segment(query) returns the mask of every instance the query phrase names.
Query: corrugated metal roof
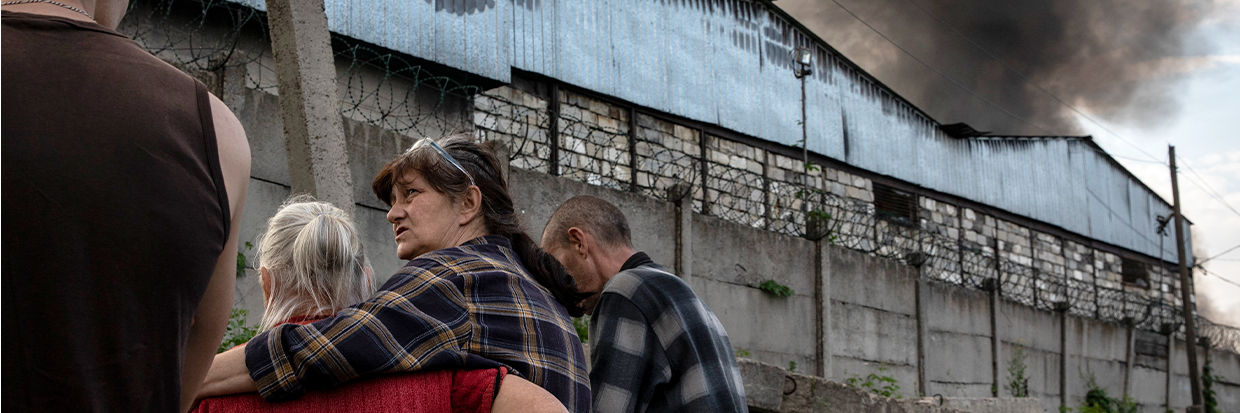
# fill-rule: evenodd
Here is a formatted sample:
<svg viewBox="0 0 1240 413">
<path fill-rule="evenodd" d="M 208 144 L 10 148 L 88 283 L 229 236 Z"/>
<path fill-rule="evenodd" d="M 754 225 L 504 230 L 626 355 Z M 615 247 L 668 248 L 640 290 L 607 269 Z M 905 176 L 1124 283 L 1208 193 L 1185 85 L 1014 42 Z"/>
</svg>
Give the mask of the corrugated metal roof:
<svg viewBox="0 0 1240 413">
<path fill-rule="evenodd" d="M 761 2 L 742 0 L 460 0 L 325 0 L 331 31 L 506 83 L 514 67 L 652 108 L 790 146 L 800 141 L 800 80 L 794 76 L 790 52 L 799 45 L 814 49 L 814 73 L 807 77 L 808 149 L 852 165 L 1050 223 L 1076 233 L 1175 262 L 1174 242 L 1160 248 L 1154 230 L 1156 216 L 1170 214 L 1170 206 L 1083 138 L 1038 139 L 952 138 L 943 133 L 938 123 L 881 84 L 782 13 Z M 262 9 L 262 0 L 236 0 Z"/>
</svg>

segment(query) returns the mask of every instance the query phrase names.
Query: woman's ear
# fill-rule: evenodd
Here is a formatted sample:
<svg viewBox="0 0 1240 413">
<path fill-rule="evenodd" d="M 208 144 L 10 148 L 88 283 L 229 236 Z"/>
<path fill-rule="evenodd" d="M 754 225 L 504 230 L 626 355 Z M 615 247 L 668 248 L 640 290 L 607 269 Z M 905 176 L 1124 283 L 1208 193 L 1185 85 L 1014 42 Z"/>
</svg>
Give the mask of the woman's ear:
<svg viewBox="0 0 1240 413">
<path fill-rule="evenodd" d="M 264 304 L 268 303 L 271 298 L 271 293 L 273 290 L 273 278 L 268 268 L 264 266 L 260 266 L 259 270 L 260 274 L 260 284 L 262 288 L 264 297 Z"/>
<path fill-rule="evenodd" d="M 364 273 L 366 277 L 367 287 L 367 291 L 374 291 L 374 284 L 373 269 L 369 265 L 364 268 Z"/>
<path fill-rule="evenodd" d="M 471 185 L 467 190 L 462 202 L 462 208 L 460 218 L 458 225 L 465 225 L 473 221 L 476 217 L 480 218 L 482 206 L 480 189 L 475 185 Z"/>
</svg>

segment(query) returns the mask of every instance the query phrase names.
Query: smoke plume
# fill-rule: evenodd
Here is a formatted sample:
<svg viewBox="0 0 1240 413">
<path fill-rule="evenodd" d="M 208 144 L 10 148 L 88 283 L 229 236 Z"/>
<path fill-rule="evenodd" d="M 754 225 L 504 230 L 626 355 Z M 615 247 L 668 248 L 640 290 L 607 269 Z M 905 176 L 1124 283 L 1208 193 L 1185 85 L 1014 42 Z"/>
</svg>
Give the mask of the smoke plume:
<svg viewBox="0 0 1240 413">
<path fill-rule="evenodd" d="M 978 129 L 1003 134 L 1068 135 L 1081 133 L 1074 113 L 1053 97 L 1103 120 L 1141 127 L 1155 127 L 1174 117 L 1180 107 L 1177 92 L 1190 71 L 1210 62 L 1201 56 L 1213 49 L 1192 30 L 1216 8 L 1211 0 L 1124 1 L 1120 0 L 1046 0 L 1024 1 L 986 0 L 837 0 L 846 8 L 892 41 L 887 41 L 831 0 L 782 0 L 775 3 L 859 65 L 941 123 L 966 122 Z M 953 80 L 948 80 L 893 46 L 894 42 Z"/>
</svg>

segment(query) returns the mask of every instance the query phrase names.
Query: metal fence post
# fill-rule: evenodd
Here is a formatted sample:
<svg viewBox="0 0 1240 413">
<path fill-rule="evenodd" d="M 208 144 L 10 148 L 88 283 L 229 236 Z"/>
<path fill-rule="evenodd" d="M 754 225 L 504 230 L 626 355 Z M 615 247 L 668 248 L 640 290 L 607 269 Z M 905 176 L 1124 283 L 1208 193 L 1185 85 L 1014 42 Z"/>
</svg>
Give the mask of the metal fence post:
<svg viewBox="0 0 1240 413">
<path fill-rule="evenodd" d="M 552 83 L 549 109 L 550 113 L 550 121 L 548 134 L 550 151 L 549 160 L 549 174 L 556 176 L 560 176 L 560 146 L 559 137 L 560 133 L 559 129 L 560 107 L 560 91 L 558 83 Z"/>
<path fill-rule="evenodd" d="M 707 142 L 708 136 L 700 127 L 697 131 L 699 139 L 700 168 L 702 191 L 702 214 L 708 216 L 712 215 L 710 202 L 708 181 L 709 165 L 708 146 Z"/>
<path fill-rule="evenodd" d="M 769 166 L 771 154 L 765 150 L 761 150 L 762 156 L 763 208 L 763 228 L 769 231 L 771 227 L 772 213 L 771 215 L 770 189 L 771 181 L 769 177 Z"/>
<path fill-rule="evenodd" d="M 992 243 L 994 250 L 994 264 L 996 272 L 991 284 L 991 291 L 989 291 L 991 347 L 992 355 L 992 397 L 999 397 L 999 391 L 1000 383 L 999 379 L 1000 359 L 1001 350 L 1000 345 L 1000 339 L 997 328 L 998 308 L 1001 291 L 1001 266 L 999 245 L 997 238 L 992 238 Z"/>
<path fill-rule="evenodd" d="M 629 192 L 638 192 L 639 188 L 637 175 L 638 159 L 638 152 L 636 147 L 637 141 L 637 120 L 636 122 L 637 110 L 633 105 L 628 108 L 629 119 L 628 126 L 629 124 L 628 142 L 630 158 L 629 166 L 630 168 L 630 173 Z"/>
</svg>

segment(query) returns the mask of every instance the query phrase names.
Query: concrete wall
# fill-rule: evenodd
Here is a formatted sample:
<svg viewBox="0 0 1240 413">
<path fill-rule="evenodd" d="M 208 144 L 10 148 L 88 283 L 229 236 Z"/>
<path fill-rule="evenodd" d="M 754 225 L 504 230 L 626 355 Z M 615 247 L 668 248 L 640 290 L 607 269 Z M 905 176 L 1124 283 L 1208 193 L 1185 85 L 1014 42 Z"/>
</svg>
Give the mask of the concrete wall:
<svg viewBox="0 0 1240 413">
<path fill-rule="evenodd" d="M 990 318 L 988 294 L 984 291 L 965 289 L 950 284 L 927 282 L 925 288 L 927 334 L 926 363 L 927 394 L 940 394 L 947 397 L 991 397 L 992 367 Z"/>
<path fill-rule="evenodd" d="M 841 381 L 854 377 L 864 377 L 873 372 L 897 379 L 903 396 L 916 396 L 918 377 L 916 299 L 915 295 L 916 273 L 914 268 L 840 247 L 829 247 L 828 269 L 823 276 L 830 276 L 831 334 L 827 341 L 831 343 L 832 368 L 826 377 Z"/>
<path fill-rule="evenodd" d="M 999 301 L 999 316 L 996 323 L 999 337 L 1001 341 L 1000 372 L 1000 383 L 1006 383 L 1011 379 L 1007 374 L 1011 356 L 1017 346 L 1022 346 L 1025 357 L 1026 373 L 1028 378 L 1029 396 L 1039 398 L 1048 411 L 1057 411 L 1059 404 L 1059 362 L 1060 354 L 1059 314 L 1042 311 L 1007 300 Z M 1009 389 L 1001 385 L 1001 394 L 1011 394 Z"/>
</svg>

